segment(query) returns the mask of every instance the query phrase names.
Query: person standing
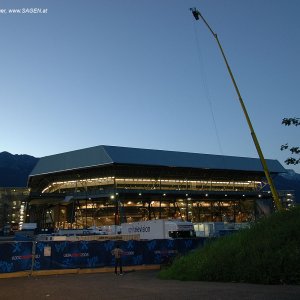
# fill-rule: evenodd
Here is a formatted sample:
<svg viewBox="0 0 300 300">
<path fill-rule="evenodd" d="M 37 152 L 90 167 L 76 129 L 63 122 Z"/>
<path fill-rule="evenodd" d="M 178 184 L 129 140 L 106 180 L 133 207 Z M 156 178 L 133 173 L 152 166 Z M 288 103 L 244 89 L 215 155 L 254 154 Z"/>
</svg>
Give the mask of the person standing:
<svg viewBox="0 0 300 300">
<path fill-rule="evenodd" d="M 118 272 L 117 273 L 118 265 L 120 270 L 120 275 L 123 275 L 122 266 L 122 260 L 123 250 L 121 249 L 119 244 L 116 244 L 115 248 L 111 251 L 111 254 L 114 256 L 115 260 L 115 273 L 117 276 Z"/>
</svg>

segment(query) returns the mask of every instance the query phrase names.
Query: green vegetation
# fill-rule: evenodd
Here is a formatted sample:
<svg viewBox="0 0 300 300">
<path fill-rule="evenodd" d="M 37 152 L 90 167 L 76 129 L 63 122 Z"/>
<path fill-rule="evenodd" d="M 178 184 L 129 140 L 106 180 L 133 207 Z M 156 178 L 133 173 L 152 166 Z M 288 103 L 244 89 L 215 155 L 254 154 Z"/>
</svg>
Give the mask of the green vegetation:
<svg viewBox="0 0 300 300">
<path fill-rule="evenodd" d="M 198 249 L 185 256 L 176 259 L 170 267 L 162 270 L 159 274 L 159 278 L 164 279 L 170 279 L 202 281 L 245 282 L 252 283 L 275 284 L 300 284 L 300 207 L 289 210 L 275 213 L 269 217 L 261 220 L 251 227 L 230 236 L 223 237 L 209 243 L 201 249 Z"/>
<path fill-rule="evenodd" d="M 288 149 L 291 153 L 292 156 L 286 159 L 285 162 L 288 165 L 293 164 L 295 165 L 300 164 L 300 158 L 296 158 L 300 156 L 300 147 L 296 146 L 290 147 L 287 142 L 286 144 L 282 145 L 281 147 L 281 151 L 286 150 Z M 282 124 L 283 124 L 286 126 L 294 125 L 296 127 L 300 125 L 300 118 L 285 118 L 282 120 Z M 295 156 L 297 157 L 293 157 L 293 155 Z"/>
</svg>

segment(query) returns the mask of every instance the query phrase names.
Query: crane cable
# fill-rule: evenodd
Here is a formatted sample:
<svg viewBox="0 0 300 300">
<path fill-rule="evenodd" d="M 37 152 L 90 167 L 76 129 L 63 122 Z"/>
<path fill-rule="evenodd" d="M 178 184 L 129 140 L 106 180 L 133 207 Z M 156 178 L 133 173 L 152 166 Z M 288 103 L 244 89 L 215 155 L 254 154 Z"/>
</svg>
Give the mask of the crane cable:
<svg viewBox="0 0 300 300">
<path fill-rule="evenodd" d="M 212 118 L 214 126 L 216 136 L 219 149 L 221 155 L 225 155 L 224 154 L 222 147 L 221 142 L 219 135 L 218 130 L 215 119 L 212 102 L 206 78 L 207 78 L 205 70 L 205 66 L 201 49 L 200 44 L 197 33 L 196 25 L 194 23 L 194 31 L 196 43 L 197 50 L 197 56 L 199 60 L 200 66 L 201 79 L 204 92 L 204 94 L 209 105 L 210 111 Z"/>
</svg>

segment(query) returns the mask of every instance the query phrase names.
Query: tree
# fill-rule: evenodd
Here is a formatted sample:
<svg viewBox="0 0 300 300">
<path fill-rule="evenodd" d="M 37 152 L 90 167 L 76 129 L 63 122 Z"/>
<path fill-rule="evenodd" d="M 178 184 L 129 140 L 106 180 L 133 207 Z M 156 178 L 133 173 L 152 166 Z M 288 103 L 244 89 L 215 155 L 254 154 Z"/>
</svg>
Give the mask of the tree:
<svg viewBox="0 0 300 300">
<path fill-rule="evenodd" d="M 300 158 L 297 158 L 297 155 L 300 155 L 300 147 L 294 146 L 289 146 L 287 142 L 286 144 L 282 145 L 281 146 L 281 151 L 285 150 L 289 150 L 293 156 L 290 157 L 285 160 L 285 163 L 288 165 L 292 164 L 296 165 L 300 163 Z M 294 125 L 296 127 L 300 125 L 300 118 L 296 118 L 285 118 L 282 120 L 282 124 L 286 126 Z M 295 156 L 296 154 L 296 157 L 292 157 Z"/>
</svg>

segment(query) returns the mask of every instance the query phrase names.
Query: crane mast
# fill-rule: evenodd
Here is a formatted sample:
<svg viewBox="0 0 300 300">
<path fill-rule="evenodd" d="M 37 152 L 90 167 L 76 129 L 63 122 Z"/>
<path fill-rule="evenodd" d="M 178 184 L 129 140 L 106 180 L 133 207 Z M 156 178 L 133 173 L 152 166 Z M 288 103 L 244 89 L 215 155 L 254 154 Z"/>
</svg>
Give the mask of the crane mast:
<svg viewBox="0 0 300 300">
<path fill-rule="evenodd" d="M 195 8 L 191 8 L 192 13 L 196 21 L 202 19 L 205 24 L 215 39 L 221 52 L 228 71 L 236 92 L 241 106 L 247 122 L 254 143 L 262 165 L 265 175 L 271 190 L 272 195 L 275 205 L 278 210 L 282 210 L 282 205 L 280 200 L 272 178 L 268 169 L 268 167 L 262 151 L 259 142 L 257 138 L 245 105 L 234 77 L 226 57 L 217 35 L 210 26 L 199 11 Z"/>
</svg>

